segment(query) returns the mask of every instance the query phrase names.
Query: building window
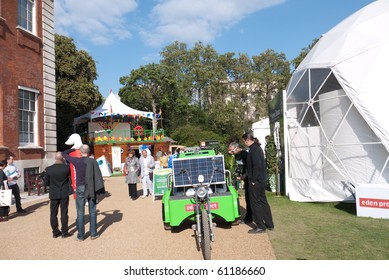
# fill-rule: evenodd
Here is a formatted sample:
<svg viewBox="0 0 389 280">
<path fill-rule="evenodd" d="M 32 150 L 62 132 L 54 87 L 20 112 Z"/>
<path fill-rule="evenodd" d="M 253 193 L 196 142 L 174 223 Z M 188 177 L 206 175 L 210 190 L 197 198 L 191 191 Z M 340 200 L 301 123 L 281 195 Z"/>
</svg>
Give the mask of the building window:
<svg viewBox="0 0 389 280">
<path fill-rule="evenodd" d="M 27 30 L 33 33 L 35 32 L 35 0 L 18 0 L 18 25 Z"/>
<path fill-rule="evenodd" d="M 25 89 L 23 88 L 19 88 L 19 97 L 18 101 L 19 105 L 19 144 L 31 144 L 35 143 L 35 135 L 36 127 L 35 123 L 36 115 L 36 100 L 38 91 Z"/>
</svg>

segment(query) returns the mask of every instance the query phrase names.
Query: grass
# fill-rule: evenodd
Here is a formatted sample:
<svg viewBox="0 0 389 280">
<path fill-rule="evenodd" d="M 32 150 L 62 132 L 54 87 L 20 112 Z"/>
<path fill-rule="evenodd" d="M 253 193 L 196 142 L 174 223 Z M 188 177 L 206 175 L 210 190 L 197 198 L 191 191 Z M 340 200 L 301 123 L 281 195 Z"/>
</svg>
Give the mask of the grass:
<svg viewBox="0 0 389 280">
<path fill-rule="evenodd" d="M 273 193 L 267 192 L 268 199 L 272 212 L 275 225 L 275 230 L 268 233 L 277 259 L 282 260 L 293 260 L 297 259 L 310 260 L 389 260 L 389 220 L 360 217 L 356 216 L 356 207 L 355 203 L 310 203 L 294 202 L 283 196 L 277 196 Z"/>
</svg>

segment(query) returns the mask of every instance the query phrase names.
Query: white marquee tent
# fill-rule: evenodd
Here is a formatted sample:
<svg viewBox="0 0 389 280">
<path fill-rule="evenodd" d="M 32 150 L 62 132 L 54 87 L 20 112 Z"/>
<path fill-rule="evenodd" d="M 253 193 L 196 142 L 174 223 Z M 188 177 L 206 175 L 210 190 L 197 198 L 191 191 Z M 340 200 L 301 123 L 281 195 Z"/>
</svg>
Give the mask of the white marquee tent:
<svg viewBox="0 0 389 280">
<path fill-rule="evenodd" d="M 389 76 L 388 72 L 389 62 L 389 0 L 382 0 L 371 3 L 344 20 L 324 35 L 312 49 L 293 74 L 286 92 L 285 128 L 288 145 L 289 169 L 286 180 L 286 191 L 292 201 L 354 201 L 354 187 L 360 184 L 388 184 L 389 180 Z"/>
<path fill-rule="evenodd" d="M 260 120 L 252 124 L 252 129 L 254 137 L 256 137 L 259 141 L 260 142 L 263 149 L 265 148 L 266 140 L 265 142 L 265 137 L 271 134 L 270 126 L 269 122 L 269 118 L 265 118 L 265 119 Z"/>
<path fill-rule="evenodd" d="M 148 112 L 142 111 L 131 108 L 120 101 L 120 97 L 115 94 L 111 91 L 110 93 L 104 102 L 92 111 L 74 119 L 74 123 L 75 125 L 86 122 L 93 119 L 111 116 L 129 116 L 127 115 L 135 116 L 139 116 L 148 118 L 153 119 L 153 112 Z"/>
</svg>

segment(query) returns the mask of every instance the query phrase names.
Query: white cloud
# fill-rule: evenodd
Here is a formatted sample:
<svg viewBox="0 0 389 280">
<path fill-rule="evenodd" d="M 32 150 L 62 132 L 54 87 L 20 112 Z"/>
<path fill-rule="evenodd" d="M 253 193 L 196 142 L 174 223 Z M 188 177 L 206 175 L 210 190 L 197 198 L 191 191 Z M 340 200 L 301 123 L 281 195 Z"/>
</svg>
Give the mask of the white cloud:
<svg viewBox="0 0 389 280">
<path fill-rule="evenodd" d="M 91 41 L 96 44 L 108 44 L 115 40 L 130 38 L 131 33 L 126 26 L 126 15 L 136 10 L 137 6 L 136 0 L 57 0 L 55 3 L 55 32 L 67 36 L 77 35 Z"/>
<path fill-rule="evenodd" d="M 158 47 L 176 40 L 190 44 L 199 41 L 210 43 L 224 31 L 246 17 L 260 10 L 283 3 L 288 0 L 156 0 L 147 3 L 135 0 L 55 0 L 55 29 L 58 34 L 81 38 L 96 44 L 109 44 L 115 41 L 132 37 L 130 29 L 134 31 L 137 27 L 142 38 L 147 45 Z M 158 3 L 149 10 L 149 14 L 142 17 L 138 12 L 134 13 L 138 8 L 138 4 L 144 6 L 146 10 L 153 3 Z M 134 14 L 131 22 L 129 16 L 132 12 Z M 144 22 L 134 22 L 137 18 Z"/>
<path fill-rule="evenodd" d="M 161 0 L 152 10 L 150 14 L 150 26 L 143 29 L 140 33 L 148 45 L 159 46 L 164 43 L 169 43 L 176 40 L 188 43 L 193 43 L 199 41 L 206 43 L 212 42 L 224 29 L 227 29 L 249 15 L 265 8 L 285 2 L 287 0 Z"/>
</svg>

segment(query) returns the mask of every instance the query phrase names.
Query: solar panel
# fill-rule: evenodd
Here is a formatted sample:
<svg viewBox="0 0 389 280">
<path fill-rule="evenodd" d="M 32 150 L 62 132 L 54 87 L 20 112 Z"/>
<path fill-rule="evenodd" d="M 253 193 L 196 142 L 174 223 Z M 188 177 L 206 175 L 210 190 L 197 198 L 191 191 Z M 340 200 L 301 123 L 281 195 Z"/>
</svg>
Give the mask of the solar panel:
<svg viewBox="0 0 389 280">
<path fill-rule="evenodd" d="M 219 155 L 217 156 L 211 156 L 191 158 L 179 158 L 173 159 L 172 165 L 173 169 L 173 178 L 174 186 L 177 187 L 191 186 L 191 180 L 193 184 L 198 184 L 198 176 L 203 174 L 204 178 L 204 183 L 209 183 L 212 176 L 212 184 L 220 184 L 225 183 L 225 178 L 224 155 Z"/>
</svg>

